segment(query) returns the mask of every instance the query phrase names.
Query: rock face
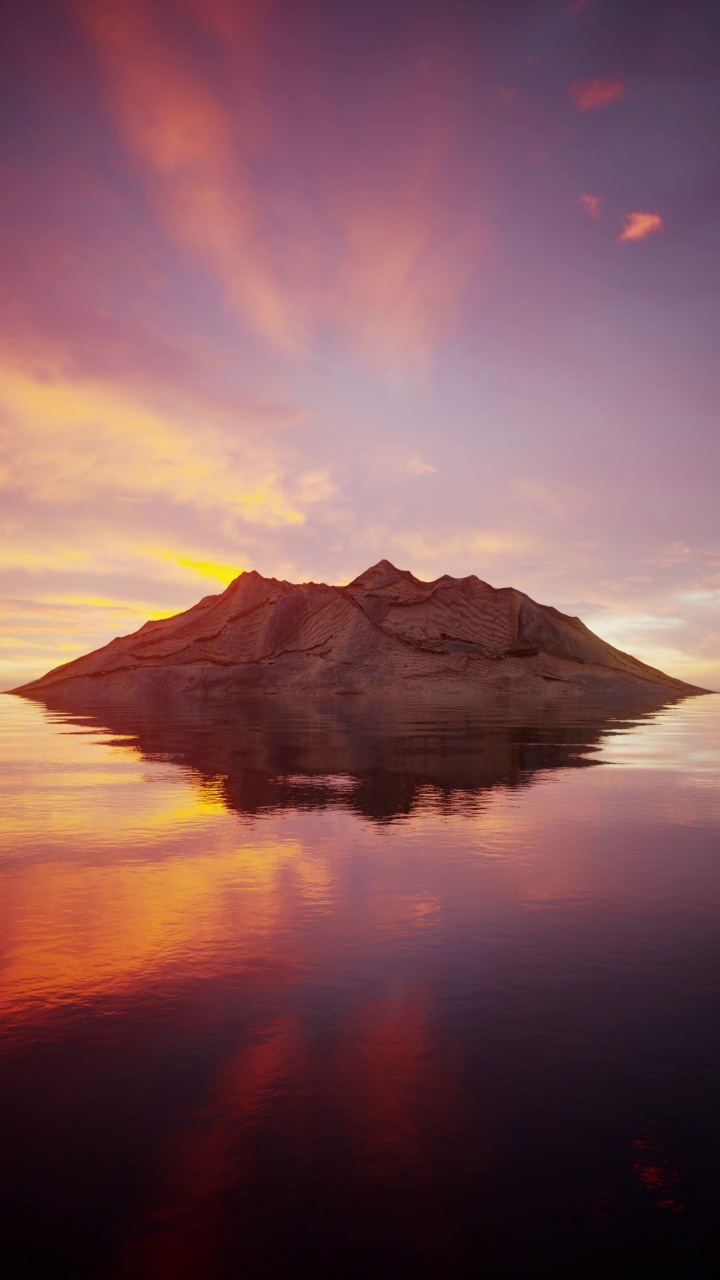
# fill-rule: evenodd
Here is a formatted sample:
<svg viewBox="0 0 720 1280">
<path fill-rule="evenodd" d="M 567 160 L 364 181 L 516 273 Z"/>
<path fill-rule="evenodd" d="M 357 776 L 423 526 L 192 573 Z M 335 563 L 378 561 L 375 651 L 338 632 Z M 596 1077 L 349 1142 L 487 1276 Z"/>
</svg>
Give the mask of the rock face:
<svg viewBox="0 0 720 1280">
<path fill-rule="evenodd" d="M 605 692 L 661 690 L 680 695 L 704 691 L 674 679 L 605 643 L 580 622 L 511 588 L 495 589 L 473 575 L 460 579 L 447 576 L 426 583 L 382 560 L 343 588 L 314 583 L 294 584 L 265 578 L 253 571 L 241 574 L 222 594 L 205 598 L 183 614 L 146 624 L 138 631 L 57 669 L 13 692 L 40 695 L 60 687 L 134 695 L 163 690 L 222 696 L 249 690 L 298 693 L 469 696 L 487 691 L 548 692 L 550 687 Z"/>
</svg>

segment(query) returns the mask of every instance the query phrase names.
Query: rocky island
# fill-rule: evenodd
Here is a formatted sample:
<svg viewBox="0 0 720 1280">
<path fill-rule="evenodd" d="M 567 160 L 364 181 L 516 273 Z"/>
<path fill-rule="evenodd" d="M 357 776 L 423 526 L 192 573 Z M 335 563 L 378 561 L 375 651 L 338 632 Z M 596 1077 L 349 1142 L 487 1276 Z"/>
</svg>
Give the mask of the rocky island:
<svg viewBox="0 0 720 1280">
<path fill-rule="evenodd" d="M 458 578 L 446 575 L 427 583 L 383 560 L 345 586 L 278 581 L 253 571 L 241 573 L 221 594 L 209 596 L 178 615 L 147 623 L 132 635 L 115 639 L 102 648 L 59 667 L 12 692 L 43 697 L 51 692 L 102 693 L 132 697 L 162 691 L 222 697 L 241 692 L 352 694 L 467 697 L 492 692 L 584 691 L 612 695 L 648 692 L 679 696 L 706 692 L 671 677 L 604 642 L 577 618 L 537 603 L 519 589 L 494 588 L 474 575 Z"/>
</svg>

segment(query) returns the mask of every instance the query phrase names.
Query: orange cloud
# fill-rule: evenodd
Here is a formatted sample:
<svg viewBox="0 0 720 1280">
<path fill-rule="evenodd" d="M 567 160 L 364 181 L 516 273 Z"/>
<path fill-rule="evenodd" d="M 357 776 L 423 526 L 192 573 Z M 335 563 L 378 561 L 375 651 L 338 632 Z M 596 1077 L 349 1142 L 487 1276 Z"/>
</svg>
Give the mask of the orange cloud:
<svg viewBox="0 0 720 1280">
<path fill-rule="evenodd" d="M 602 78 L 598 77 L 588 81 L 574 81 L 569 87 L 569 92 L 579 110 L 584 111 L 604 108 L 618 101 L 624 97 L 626 90 L 624 83 L 618 79 Z"/>
<path fill-rule="evenodd" d="M 579 198 L 578 204 L 593 218 L 598 218 L 600 211 L 600 197 L 588 194 L 582 194 Z"/>
<path fill-rule="evenodd" d="M 184 247 L 204 258 L 223 282 L 227 292 L 256 330 L 286 350 L 296 350 L 302 339 L 302 316 L 273 278 L 263 250 L 261 230 L 274 212 L 247 171 L 246 164 L 258 142 L 250 137 L 253 124 L 260 139 L 264 135 L 260 94 L 249 70 L 253 49 L 246 50 L 245 66 L 236 69 L 242 79 L 245 114 L 233 116 L 159 26 L 152 4 L 141 4 L 134 0 L 109 0 L 103 6 L 83 2 L 77 10 L 107 77 L 107 97 L 120 134 L 150 178 L 151 199 L 168 233 Z"/>
<path fill-rule="evenodd" d="M 152 207 L 167 237 L 210 269 L 231 304 L 253 331 L 286 353 L 300 357 L 318 338 L 340 339 L 369 366 L 408 370 L 425 364 L 440 337 L 451 330 L 488 239 L 482 210 L 454 197 L 467 175 L 452 171 L 462 93 L 457 66 L 413 52 L 375 80 L 364 107 L 361 134 L 352 113 L 339 116 L 322 94 L 322 74 L 314 76 L 289 39 L 280 38 L 272 8 L 260 2 L 239 8 L 219 0 L 208 6 L 185 4 L 215 43 L 212 58 L 203 64 L 185 55 L 176 23 L 163 25 L 161 7 L 150 0 L 109 0 L 101 6 L 80 0 L 79 16 L 104 74 L 106 96 L 116 129 L 144 175 Z"/>
<path fill-rule="evenodd" d="M 660 214 L 636 211 L 625 216 L 623 229 L 618 238 L 621 242 L 641 240 L 652 234 L 663 230 L 663 220 Z"/>
</svg>

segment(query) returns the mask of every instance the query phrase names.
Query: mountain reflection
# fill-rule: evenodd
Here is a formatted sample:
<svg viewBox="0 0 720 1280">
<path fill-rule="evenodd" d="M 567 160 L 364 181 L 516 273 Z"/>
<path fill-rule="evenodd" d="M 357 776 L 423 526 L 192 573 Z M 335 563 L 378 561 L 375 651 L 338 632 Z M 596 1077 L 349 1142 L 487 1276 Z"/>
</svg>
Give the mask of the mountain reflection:
<svg viewBox="0 0 720 1280">
<path fill-rule="evenodd" d="M 572 697 L 563 700 L 491 701 L 471 706 L 338 700 L 303 702 L 266 697 L 222 703 L 157 698 L 143 703 L 74 699 L 65 693 L 61 699 L 43 699 L 43 704 L 54 716 L 86 730 L 99 729 L 137 750 L 144 759 L 173 763 L 194 774 L 206 796 L 229 810 L 251 817 L 283 811 L 342 808 L 370 820 L 385 822 L 406 817 L 427 806 L 456 812 L 477 807 L 493 788 L 526 788 L 543 771 L 591 766 L 605 736 L 649 718 L 676 699 L 640 697 L 633 703 L 590 701 Z"/>
<path fill-rule="evenodd" d="M 557 1280 L 615 1275 L 630 1258 L 638 1275 L 680 1276 L 697 1223 L 715 1221 L 709 1192 L 715 1136 L 705 1125 L 715 1103 L 713 1022 L 716 962 L 717 832 L 716 719 L 656 702 L 616 705 L 570 699 L 446 707 L 343 700 L 320 704 L 267 699 L 234 703 L 67 701 L 38 706 L 7 699 L 0 788 L 5 823 L 0 863 L 0 1088 L 5 1104 L 0 1223 L 12 1254 L 8 1275 L 106 1276 L 110 1280 L 219 1280 L 231 1276 L 498 1276 L 524 1280 L 548 1256 Z M 44 1230 L 27 1231 L 28 1205 Z"/>
</svg>

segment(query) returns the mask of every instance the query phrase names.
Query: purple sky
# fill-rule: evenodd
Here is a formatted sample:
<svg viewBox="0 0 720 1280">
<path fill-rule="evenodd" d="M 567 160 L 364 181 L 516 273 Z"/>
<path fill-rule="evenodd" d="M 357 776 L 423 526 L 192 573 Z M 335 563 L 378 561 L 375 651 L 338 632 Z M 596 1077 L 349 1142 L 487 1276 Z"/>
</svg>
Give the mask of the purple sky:
<svg viewBox="0 0 720 1280">
<path fill-rule="evenodd" d="M 2 519 L 0 687 L 8 687 L 222 587 L 244 567 L 295 580 L 346 581 L 383 556 L 423 577 L 473 573 L 580 616 L 604 638 L 677 675 L 720 688 L 720 564 L 718 370 L 720 76 L 717 5 L 686 0 L 344 0 L 68 0 L 68 4 L 16 3 L 3 44 L 0 377 Z"/>
</svg>

